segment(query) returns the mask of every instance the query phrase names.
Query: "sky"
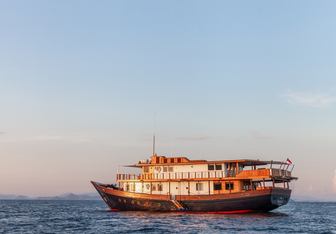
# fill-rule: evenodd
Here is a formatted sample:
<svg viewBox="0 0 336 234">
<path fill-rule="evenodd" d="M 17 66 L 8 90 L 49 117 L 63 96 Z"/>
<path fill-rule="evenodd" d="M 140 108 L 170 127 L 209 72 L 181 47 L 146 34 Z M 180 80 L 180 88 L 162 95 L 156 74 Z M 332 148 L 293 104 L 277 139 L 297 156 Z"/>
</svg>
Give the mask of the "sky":
<svg viewBox="0 0 336 234">
<path fill-rule="evenodd" d="M 0 194 L 18 194 L 34 196 L 47 196 L 71 192 L 78 193 L 95 192 L 88 181 L 113 182 L 117 168 L 150 157 L 152 149 L 152 136 L 155 131 L 157 153 L 163 155 L 182 155 L 194 159 L 233 159 L 242 158 L 284 160 L 289 157 L 295 165 L 293 173 L 300 178 L 294 184 L 294 196 L 308 196 L 321 200 L 336 199 L 336 33 L 336 1 L 266 1 L 180 1 L 78 1 L 36 1 L 2 0 L 0 4 Z"/>
</svg>

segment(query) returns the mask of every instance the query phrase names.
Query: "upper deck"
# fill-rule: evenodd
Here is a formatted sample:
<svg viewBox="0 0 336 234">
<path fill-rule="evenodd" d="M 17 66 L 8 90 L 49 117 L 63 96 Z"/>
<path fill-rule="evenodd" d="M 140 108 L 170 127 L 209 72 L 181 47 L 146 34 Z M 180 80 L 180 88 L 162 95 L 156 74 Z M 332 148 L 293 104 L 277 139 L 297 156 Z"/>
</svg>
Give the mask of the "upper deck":
<svg viewBox="0 0 336 234">
<path fill-rule="evenodd" d="M 142 160 L 137 163 L 138 164 L 130 165 L 127 166 L 131 167 L 142 167 L 151 166 L 156 165 L 154 166 L 185 165 L 190 165 L 211 164 L 236 163 L 238 163 L 243 166 L 255 166 L 266 165 L 270 163 L 277 164 L 284 164 L 283 162 L 275 161 L 265 161 L 248 159 L 226 160 L 217 160 L 213 161 L 203 160 L 191 160 L 186 157 L 170 157 L 154 155 L 149 159 L 151 160 Z"/>
<path fill-rule="evenodd" d="M 274 182 L 278 182 L 289 181 L 297 178 L 293 177 L 288 164 L 278 161 L 267 161 L 246 159 L 209 161 L 205 160 L 191 160 L 186 157 L 169 157 L 153 155 L 150 160 L 146 160 L 140 161 L 136 164 L 127 166 L 141 168 L 141 174 L 137 175 L 121 174 L 117 174 L 117 181 L 121 182 L 126 181 L 158 181 L 162 182 L 171 181 L 189 181 L 226 180 L 274 180 Z"/>
</svg>

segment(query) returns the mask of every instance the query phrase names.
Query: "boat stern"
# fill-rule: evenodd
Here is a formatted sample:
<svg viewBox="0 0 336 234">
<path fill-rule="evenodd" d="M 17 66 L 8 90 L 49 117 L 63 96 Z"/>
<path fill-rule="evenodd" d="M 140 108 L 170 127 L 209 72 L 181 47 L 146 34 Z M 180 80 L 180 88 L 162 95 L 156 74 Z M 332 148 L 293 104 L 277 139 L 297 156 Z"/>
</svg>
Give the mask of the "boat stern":
<svg viewBox="0 0 336 234">
<path fill-rule="evenodd" d="M 271 204 L 277 208 L 281 206 L 285 205 L 289 202 L 291 193 L 291 191 L 290 189 L 278 188 L 273 188 L 271 192 L 270 200 Z"/>
</svg>

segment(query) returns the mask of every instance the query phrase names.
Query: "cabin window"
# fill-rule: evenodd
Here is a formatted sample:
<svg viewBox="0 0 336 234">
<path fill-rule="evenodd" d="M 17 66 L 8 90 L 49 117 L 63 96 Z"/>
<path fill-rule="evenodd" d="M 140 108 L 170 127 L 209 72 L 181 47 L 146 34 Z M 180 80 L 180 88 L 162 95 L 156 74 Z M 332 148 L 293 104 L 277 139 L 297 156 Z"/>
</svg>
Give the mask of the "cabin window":
<svg viewBox="0 0 336 234">
<path fill-rule="evenodd" d="M 231 181 L 230 183 L 225 183 L 225 189 L 228 190 L 233 190 L 234 189 L 234 185 Z"/>
<path fill-rule="evenodd" d="M 129 191 L 130 187 L 128 183 L 126 185 L 126 189 L 124 190 Z"/>
<path fill-rule="evenodd" d="M 148 173 L 149 171 L 149 167 L 144 167 L 143 170 L 144 168 L 144 173 Z"/>
<path fill-rule="evenodd" d="M 220 164 L 216 164 L 215 167 L 216 170 L 222 170 L 222 165 Z"/>
<path fill-rule="evenodd" d="M 169 162 L 168 161 L 165 157 L 164 162 L 165 163 Z"/>
<path fill-rule="evenodd" d="M 181 163 L 181 158 L 178 158 L 177 161 L 179 163 Z"/>
<path fill-rule="evenodd" d="M 220 183 L 214 183 L 214 190 L 222 190 L 222 184 Z"/>
<path fill-rule="evenodd" d="M 168 168 L 167 167 L 163 167 L 163 172 L 167 172 L 168 170 Z"/>
<path fill-rule="evenodd" d="M 154 183 L 152 186 L 152 191 L 156 191 L 156 185 Z"/>
<path fill-rule="evenodd" d="M 203 183 L 196 183 L 196 191 L 203 191 Z"/>
<path fill-rule="evenodd" d="M 157 167 L 159 166 L 155 167 L 155 169 L 157 172 L 161 172 L 161 167 Z"/>
<path fill-rule="evenodd" d="M 173 172 L 173 167 L 168 167 L 168 171 L 171 172 Z"/>
<path fill-rule="evenodd" d="M 244 182 L 243 185 L 243 190 L 249 190 L 250 186 L 250 183 L 248 182 Z"/>
<path fill-rule="evenodd" d="M 208 164 L 208 170 L 214 170 L 214 165 L 212 164 Z"/>
<path fill-rule="evenodd" d="M 158 184 L 157 187 L 158 191 L 163 191 L 162 184 Z"/>
</svg>

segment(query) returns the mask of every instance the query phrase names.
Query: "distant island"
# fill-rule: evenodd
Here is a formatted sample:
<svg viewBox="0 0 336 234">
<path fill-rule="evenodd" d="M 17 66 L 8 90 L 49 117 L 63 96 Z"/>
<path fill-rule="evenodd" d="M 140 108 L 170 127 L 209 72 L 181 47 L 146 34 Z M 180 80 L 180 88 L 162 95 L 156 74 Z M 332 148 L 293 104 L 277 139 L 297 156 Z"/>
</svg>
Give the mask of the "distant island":
<svg viewBox="0 0 336 234">
<path fill-rule="evenodd" d="M 67 193 L 56 196 L 46 196 L 36 197 L 20 195 L 8 194 L 0 194 L 0 200 L 99 200 L 100 198 L 98 194 L 94 193 L 88 193 L 78 194 L 70 193 Z"/>
</svg>

